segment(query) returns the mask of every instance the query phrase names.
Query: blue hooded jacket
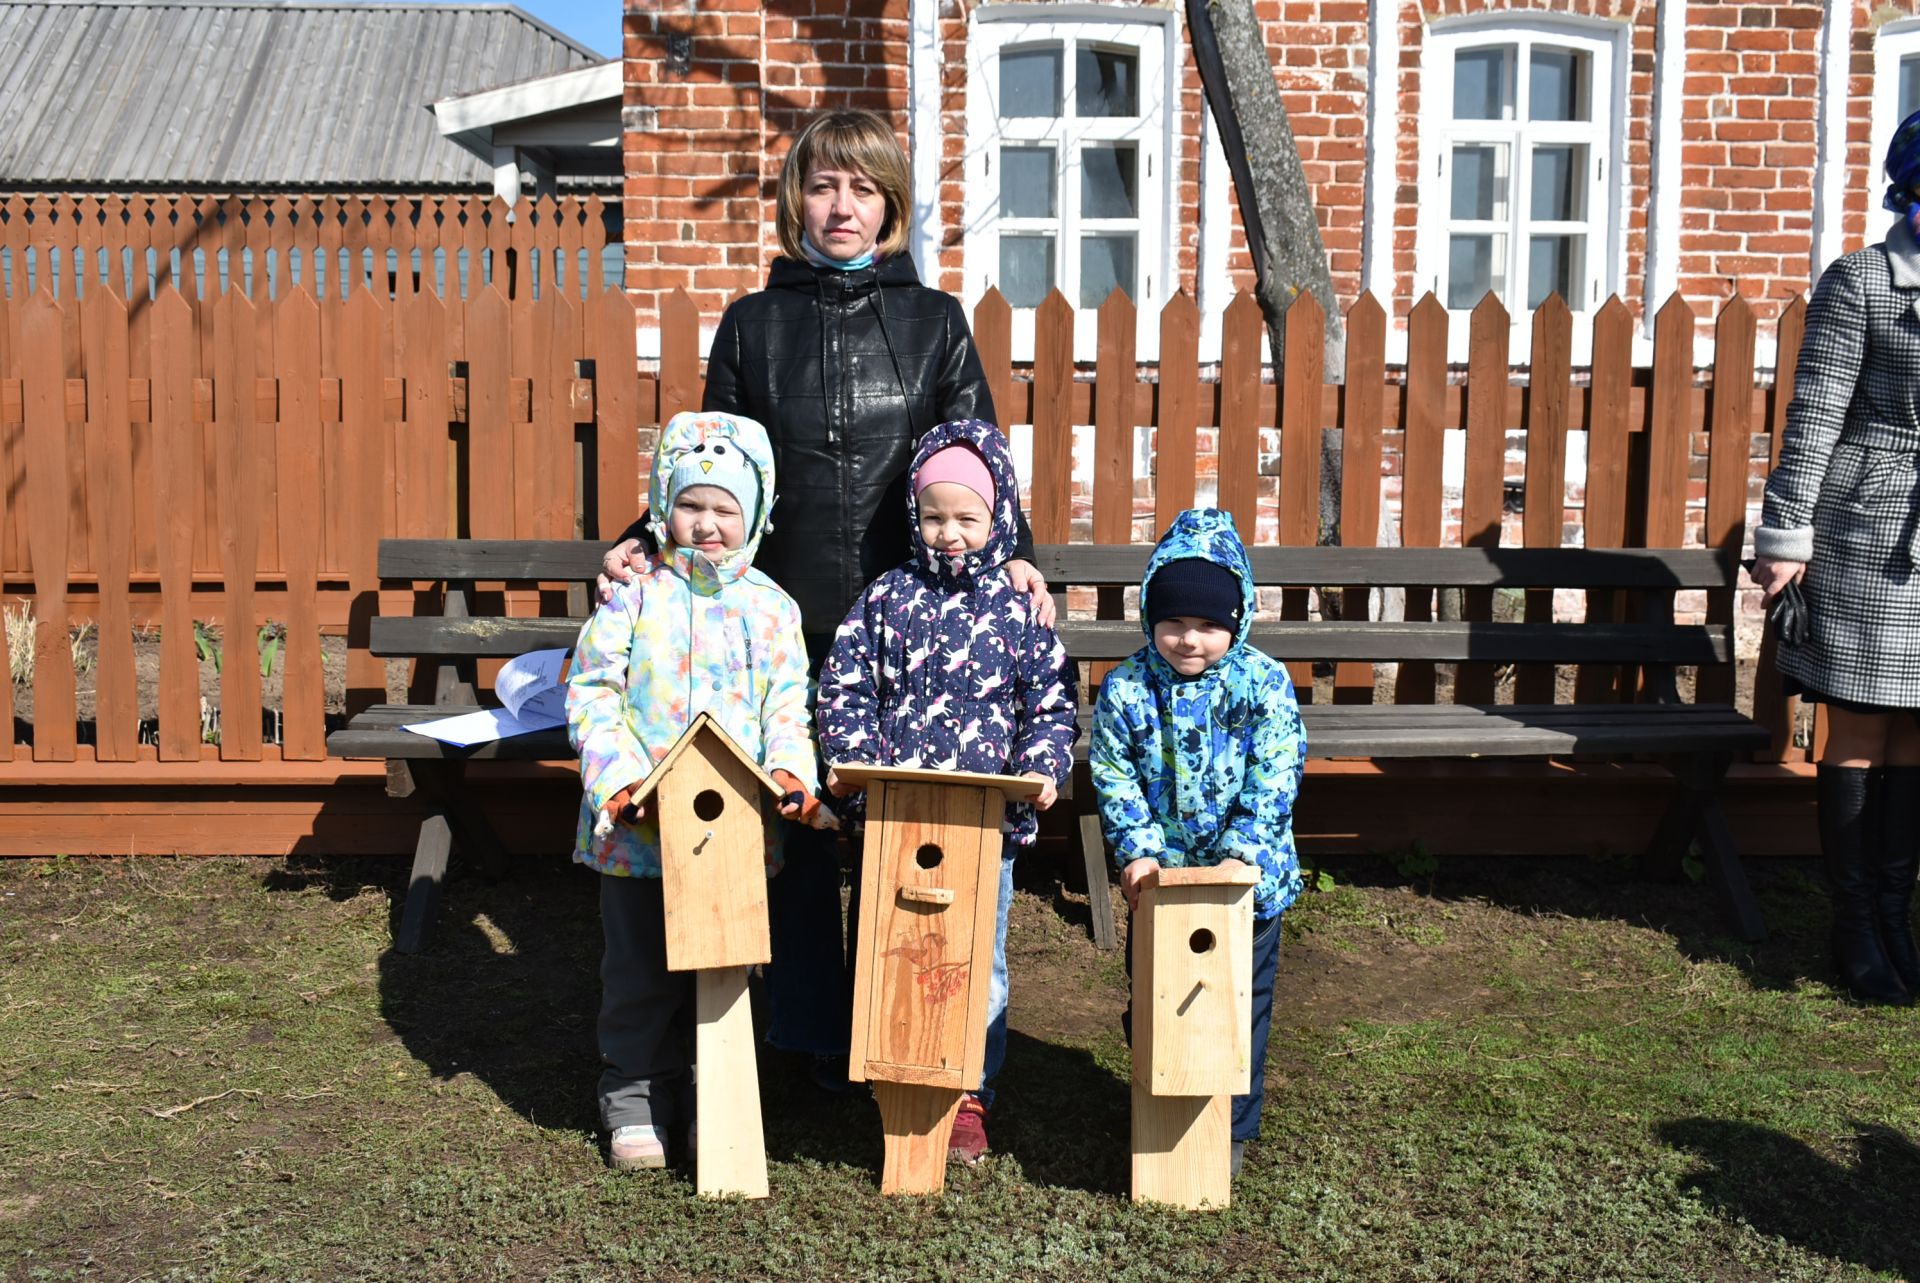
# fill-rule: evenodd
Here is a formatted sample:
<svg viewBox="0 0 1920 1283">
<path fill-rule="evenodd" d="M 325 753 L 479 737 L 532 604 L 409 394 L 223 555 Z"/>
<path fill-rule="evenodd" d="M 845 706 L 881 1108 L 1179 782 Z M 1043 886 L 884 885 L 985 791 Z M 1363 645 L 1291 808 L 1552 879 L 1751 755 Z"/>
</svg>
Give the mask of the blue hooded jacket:
<svg viewBox="0 0 1920 1283">
<path fill-rule="evenodd" d="M 982 455 L 995 486 L 992 527 L 982 549 L 951 556 L 928 547 L 920 535 L 917 496 L 907 497 L 914 558 L 873 580 L 842 622 L 820 674 L 816 715 L 822 759 L 828 764 L 869 763 L 1012 775 L 1041 772 L 1063 786 L 1071 774 L 1073 745 L 1078 736 L 1076 671 L 1056 633 L 1033 620 L 1029 597 L 1014 590 L 1004 565 L 1014 554 L 1018 530 L 1017 477 L 998 426 L 981 420 L 961 420 L 935 426 L 921 439 L 911 471 L 916 473 L 935 452 L 962 443 Z M 1015 844 L 1031 845 L 1038 829 L 1030 803 L 1011 803 L 1006 824 Z M 847 811 L 857 815 L 864 798 L 853 798 Z"/>
<path fill-rule="evenodd" d="M 1244 608 L 1234 643 L 1217 663 L 1192 679 L 1180 676 L 1150 641 L 1109 674 L 1098 696 L 1090 748 L 1090 767 L 1103 829 L 1120 867 L 1147 856 L 1167 867 L 1210 866 L 1234 857 L 1260 870 L 1255 896 L 1255 917 L 1265 920 L 1287 908 L 1303 886 L 1291 830 L 1291 815 L 1307 746 L 1295 695 L 1286 667 L 1247 643 L 1256 605 L 1249 560 L 1227 512 L 1195 508 L 1179 515 L 1154 549 L 1141 584 L 1141 619 L 1149 638 L 1147 585 L 1163 564 L 1182 559 L 1205 558 L 1233 572 L 1241 583 Z"/>
</svg>

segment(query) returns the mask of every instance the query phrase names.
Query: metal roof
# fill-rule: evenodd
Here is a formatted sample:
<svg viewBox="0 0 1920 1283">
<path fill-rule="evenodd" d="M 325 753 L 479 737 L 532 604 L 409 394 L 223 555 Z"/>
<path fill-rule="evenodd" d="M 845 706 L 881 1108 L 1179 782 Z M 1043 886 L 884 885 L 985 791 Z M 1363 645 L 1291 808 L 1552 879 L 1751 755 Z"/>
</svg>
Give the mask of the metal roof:
<svg viewBox="0 0 1920 1283">
<path fill-rule="evenodd" d="M 353 188 L 488 187 L 493 169 L 441 135 L 428 105 L 438 99 L 601 62 L 600 56 L 510 4 L 203 2 L 199 0 L 0 0 L 0 185 L 216 188 Z"/>
</svg>

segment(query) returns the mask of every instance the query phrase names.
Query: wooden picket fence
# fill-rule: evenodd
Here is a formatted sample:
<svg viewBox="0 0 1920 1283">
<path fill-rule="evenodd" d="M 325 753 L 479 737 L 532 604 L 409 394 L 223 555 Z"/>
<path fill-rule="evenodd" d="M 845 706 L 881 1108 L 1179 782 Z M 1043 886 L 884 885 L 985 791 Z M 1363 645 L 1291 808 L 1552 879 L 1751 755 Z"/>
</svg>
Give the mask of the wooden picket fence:
<svg viewBox="0 0 1920 1283">
<path fill-rule="evenodd" d="M 368 618 L 432 603 L 433 585 L 378 583 L 374 557 L 379 537 L 607 538 L 630 522 L 641 501 L 642 431 L 700 400 L 700 318 L 683 294 L 663 304 L 658 368 L 639 369 L 634 304 L 584 267 L 605 244 L 598 200 L 505 206 L 424 202 L 174 202 L 162 220 L 136 202 L 85 199 L 9 217 L 0 236 L 12 288 L 0 308 L 0 596 L 31 598 L 35 623 L 31 734 L 0 735 L 0 761 L 263 764 L 325 760 L 321 632 L 346 631 L 348 709 L 385 698 L 385 669 L 364 649 Z M 1591 372 L 1571 368 L 1571 316 L 1556 300 L 1535 314 L 1531 368 L 1521 383 L 1507 361 L 1508 314 L 1490 297 L 1473 315 L 1465 376 L 1446 365 L 1448 313 L 1430 296 L 1410 312 L 1406 368 L 1386 366 L 1387 313 L 1369 296 L 1348 311 L 1345 380 L 1325 381 L 1317 304 L 1303 296 L 1288 329 L 1316 339 L 1287 347 L 1274 381 L 1263 379 L 1259 309 L 1243 295 L 1226 312 L 1218 377 L 1201 377 L 1198 311 L 1183 294 L 1144 322 L 1122 294 L 1085 318 L 1056 293 L 1039 309 L 1032 367 L 1011 362 L 1011 309 L 993 292 L 975 310 L 975 333 L 1004 426 L 1032 425 L 1031 522 L 1038 542 L 1067 542 L 1072 531 L 1074 425 L 1091 425 L 1091 538 L 1123 543 L 1193 502 L 1204 462 L 1251 540 L 1262 501 L 1262 429 L 1278 436 L 1278 541 L 1316 539 L 1320 430 L 1343 429 L 1343 542 L 1373 543 L 1380 519 L 1383 454 L 1399 457 L 1401 543 L 1437 547 L 1443 536 L 1442 442 L 1447 429 L 1465 429 L 1462 542 L 1499 542 L 1507 430 L 1526 434 L 1525 544 L 1561 544 L 1567 432 L 1587 432 L 1584 537 L 1594 547 L 1687 544 L 1689 461 L 1700 433 L 1707 461 L 1704 542 L 1734 552 L 1743 536 L 1751 460 L 1776 450 L 1805 308 L 1796 300 L 1779 324 L 1777 384 L 1755 380 L 1753 312 L 1736 298 L 1718 316 L 1712 370 L 1694 369 L 1695 315 L 1677 296 L 1657 315 L 1652 371 L 1634 371 L 1629 309 L 1614 299 L 1594 317 Z M 264 733 L 255 631 L 268 620 L 285 626 L 279 743 Z M 204 743 L 195 621 L 214 623 L 222 640 L 216 745 Z M 136 693 L 134 629 L 159 626 L 158 724 L 143 736 Z M 91 732 L 76 732 L 72 629 L 98 624 Z M 1786 759 L 1788 710 L 1764 670 L 1756 707 Z M 1134 447 L 1137 427 L 1154 430 L 1151 498 L 1136 495 Z M 1098 360 L 1090 371 L 1072 362 L 1074 325 L 1098 325 Z M 401 270 L 421 248 L 456 251 L 462 271 Z M 1134 356 L 1140 324 L 1158 324 L 1160 363 L 1143 374 Z M 1367 666 L 1341 666 L 1336 698 L 1370 698 Z M 564 610 L 564 596 L 529 587 L 510 597 L 522 610 Z M 221 271 L 187 272 L 182 251 L 217 246 Z M 1707 676 L 1702 697 L 1732 699 L 1731 673 Z M 1731 592 L 1707 602 L 1711 621 L 1733 621 Z M 168 253 L 134 256 L 140 230 L 155 247 L 165 222 Z M 0 725 L 14 725 L 11 684 L 0 682 Z M 1308 593 L 1286 593 L 1283 613 L 1305 618 Z M 1527 618 L 1546 618 L 1551 595 L 1532 595 Z M 1410 593 L 1411 617 L 1432 608 Z"/>
</svg>

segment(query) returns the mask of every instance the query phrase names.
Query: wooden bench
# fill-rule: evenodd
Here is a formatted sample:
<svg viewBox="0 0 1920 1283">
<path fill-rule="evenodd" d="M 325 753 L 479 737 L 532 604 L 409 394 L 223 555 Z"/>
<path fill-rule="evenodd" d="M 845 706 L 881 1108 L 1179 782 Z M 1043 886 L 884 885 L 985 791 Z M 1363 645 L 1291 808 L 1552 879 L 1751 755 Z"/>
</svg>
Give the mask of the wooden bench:
<svg viewBox="0 0 1920 1283">
<path fill-rule="evenodd" d="M 500 581 L 593 582 L 606 547 L 603 541 L 381 540 L 376 571 L 383 581 L 445 581 L 444 606 L 440 616 L 384 616 L 370 621 L 370 651 L 378 657 L 418 659 L 417 692 L 433 691 L 433 703 L 375 705 L 352 717 L 347 727 L 328 735 L 328 752 L 336 758 L 387 758 L 391 774 L 389 791 L 421 797 L 425 807 L 395 949 L 411 953 L 423 947 L 435 917 L 451 853 L 456 844 L 492 875 L 503 866 L 503 848 L 475 804 L 463 769 L 468 760 L 575 761 L 564 726 L 462 748 L 404 730 L 405 725 L 471 712 L 478 703 L 477 660 L 510 657 L 545 648 L 573 646 L 584 619 L 474 615 L 476 584 Z"/>
<path fill-rule="evenodd" d="M 1717 798 L 1718 788 L 1734 758 L 1769 746 L 1769 732 L 1725 703 L 1681 701 L 1675 667 L 1700 666 L 1700 682 L 1731 690 L 1732 626 L 1724 623 L 1676 624 L 1673 609 L 1674 590 L 1734 588 L 1734 566 L 1708 550 L 1260 547 L 1249 549 L 1255 581 L 1261 588 L 1408 588 L 1407 620 L 1307 620 L 1305 591 L 1287 593 L 1282 619 L 1255 622 L 1250 643 L 1293 666 L 1311 757 L 1401 759 L 1520 757 L 1650 758 L 1674 773 L 1675 795 L 1656 833 L 1652 853 L 1673 858 L 1696 837 L 1722 909 L 1740 937 L 1757 941 L 1766 931 Z M 1100 588 L 1102 615 L 1119 615 L 1120 589 L 1138 585 L 1151 551 L 1148 546 L 1053 545 L 1038 549 L 1036 561 L 1057 593 L 1074 586 Z M 1097 943 L 1110 947 L 1115 937 L 1107 888 L 1108 859 L 1088 789 L 1074 798 Z M 1145 642 L 1137 619 L 1064 620 L 1059 630 L 1072 656 L 1085 662 L 1123 659 Z M 1589 623 L 1489 622 L 1493 589 L 1527 590 L 1532 618 L 1551 618 L 1550 591 L 1557 588 L 1587 589 Z M 1467 589 L 1469 621 L 1434 621 L 1425 589 Z M 1309 704 L 1312 660 L 1341 664 L 1337 702 Z M 1520 703 L 1494 704 L 1493 665 L 1534 665 L 1518 682 Z M 1375 662 L 1401 662 L 1397 704 L 1371 704 Z M 1461 663 L 1455 704 L 1430 703 L 1435 663 Z M 1552 703 L 1554 664 L 1584 665 L 1574 703 Z M 1089 738 L 1083 734 L 1076 753 L 1084 762 Z"/>
</svg>

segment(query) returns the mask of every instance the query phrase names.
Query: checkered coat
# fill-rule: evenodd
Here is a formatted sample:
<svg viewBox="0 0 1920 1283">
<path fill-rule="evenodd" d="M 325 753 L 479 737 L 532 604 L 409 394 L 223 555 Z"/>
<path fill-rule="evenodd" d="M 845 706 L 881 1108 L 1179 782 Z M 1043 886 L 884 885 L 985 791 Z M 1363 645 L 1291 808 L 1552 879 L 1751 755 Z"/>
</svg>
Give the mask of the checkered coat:
<svg viewBox="0 0 1920 1283">
<path fill-rule="evenodd" d="M 1779 650 L 1780 670 L 1815 690 L 1847 701 L 1920 709 L 1920 479 L 1920 247 L 1903 218 L 1882 243 L 1845 256 L 1825 269 L 1811 301 L 1778 465 L 1768 480 L 1756 550 L 1762 556 L 1808 563 L 1804 587 L 1815 631 L 1811 642 Z"/>
</svg>

